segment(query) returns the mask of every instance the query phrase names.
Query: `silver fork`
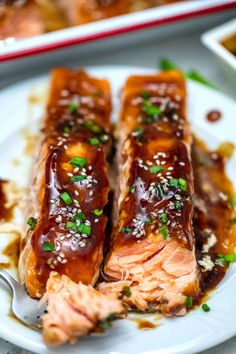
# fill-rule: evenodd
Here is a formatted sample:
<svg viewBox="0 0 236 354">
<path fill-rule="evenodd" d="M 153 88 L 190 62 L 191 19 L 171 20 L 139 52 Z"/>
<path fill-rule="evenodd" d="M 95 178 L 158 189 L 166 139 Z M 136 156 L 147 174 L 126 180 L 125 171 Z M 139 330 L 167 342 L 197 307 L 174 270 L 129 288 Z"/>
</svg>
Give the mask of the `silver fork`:
<svg viewBox="0 0 236 354">
<path fill-rule="evenodd" d="M 37 329 L 41 328 L 41 317 L 46 311 L 47 303 L 42 304 L 38 301 L 31 298 L 27 295 L 25 288 L 21 285 L 5 270 L 0 268 L 0 278 L 7 286 L 11 290 L 12 294 L 12 311 L 16 318 L 26 325 L 32 328 Z"/>
</svg>

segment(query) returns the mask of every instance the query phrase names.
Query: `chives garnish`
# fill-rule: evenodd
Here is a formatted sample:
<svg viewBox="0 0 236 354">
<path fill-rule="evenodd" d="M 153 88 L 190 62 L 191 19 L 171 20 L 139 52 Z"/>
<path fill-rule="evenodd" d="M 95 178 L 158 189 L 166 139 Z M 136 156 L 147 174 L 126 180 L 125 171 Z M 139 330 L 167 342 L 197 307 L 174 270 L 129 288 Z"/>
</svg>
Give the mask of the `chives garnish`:
<svg viewBox="0 0 236 354">
<path fill-rule="evenodd" d="M 117 316 L 117 314 L 115 313 L 110 313 L 108 317 L 107 316 L 107 321 L 112 321 L 116 320 Z"/>
<path fill-rule="evenodd" d="M 168 238 L 169 234 L 169 230 L 167 226 L 165 225 L 163 225 L 163 226 L 159 228 L 159 232 L 161 233 L 164 240 L 166 240 Z"/>
<path fill-rule="evenodd" d="M 134 130 L 134 132 L 138 133 L 142 133 L 144 129 L 143 127 L 136 127 Z"/>
<path fill-rule="evenodd" d="M 231 202 L 230 203 L 232 207 L 236 208 L 236 198 L 231 199 Z"/>
<path fill-rule="evenodd" d="M 28 221 L 27 222 L 28 226 L 29 225 L 31 230 L 34 230 L 36 226 L 37 221 L 38 220 L 33 217 L 29 217 Z"/>
<path fill-rule="evenodd" d="M 168 217 L 166 213 L 162 213 L 161 216 L 161 218 L 162 222 L 166 223 L 168 221 Z"/>
<path fill-rule="evenodd" d="M 215 261 L 217 262 L 215 263 L 224 263 L 226 262 L 231 263 L 236 262 L 236 254 L 227 254 L 229 255 L 225 255 L 217 257 Z"/>
<path fill-rule="evenodd" d="M 82 213 L 76 213 L 75 216 L 76 221 L 77 220 L 81 220 L 85 219 L 85 215 Z"/>
<path fill-rule="evenodd" d="M 94 137 L 93 138 L 89 138 L 88 141 L 90 145 L 94 146 L 99 144 L 100 143 L 98 139 Z"/>
<path fill-rule="evenodd" d="M 101 209 L 97 209 L 93 210 L 94 215 L 99 216 L 101 216 L 103 214 L 103 210 Z"/>
<path fill-rule="evenodd" d="M 100 138 L 101 142 L 105 143 L 106 142 L 110 139 L 109 138 L 107 134 L 104 134 L 100 136 Z"/>
<path fill-rule="evenodd" d="M 76 230 L 83 234 L 90 235 L 91 233 L 91 226 L 81 223 L 80 225 L 76 227 Z"/>
<path fill-rule="evenodd" d="M 82 168 L 86 165 L 87 161 L 87 159 L 82 157 L 73 157 L 70 161 L 69 163 L 74 166 L 76 166 Z"/>
<path fill-rule="evenodd" d="M 186 305 L 188 308 L 192 308 L 193 306 L 193 297 L 192 296 L 188 296 L 186 300 Z"/>
<path fill-rule="evenodd" d="M 74 183 L 80 181 L 84 180 L 85 178 L 86 180 L 86 176 L 84 175 L 78 175 L 76 176 L 72 176 L 70 179 L 70 181 Z"/>
<path fill-rule="evenodd" d="M 202 310 L 205 312 L 209 312 L 211 310 L 208 304 L 204 303 L 203 305 L 202 303 Z"/>
<path fill-rule="evenodd" d="M 85 123 L 84 123 L 87 128 L 94 133 L 100 133 L 102 129 L 99 124 L 98 124 L 94 121 L 90 119 L 88 120 L 86 120 Z"/>
<path fill-rule="evenodd" d="M 142 106 L 143 111 L 149 115 L 150 116 L 155 116 L 159 115 L 162 111 L 163 110 L 159 107 L 154 106 L 149 100 L 145 100 L 143 103 L 143 108 Z"/>
<path fill-rule="evenodd" d="M 75 222 L 69 221 L 67 221 L 65 225 L 65 228 L 68 229 L 72 230 L 76 230 L 76 226 L 77 226 Z"/>
<path fill-rule="evenodd" d="M 167 58 L 162 58 L 160 61 L 160 65 L 161 69 L 167 71 L 171 70 L 175 70 L 178 69 L 177 65 Z"/>
<path fill-rule="evenodd" d="M 69 103 L 68 107 L 70 112 L 73 113 L 75 113 L 77 110 L 79 106 L 77 103 L 73 102 Z"/>
<path fill-rule="evenodd" d="M 181 205 L 180 201 L 176 200 L 174 204 L 176 209 L 181 209 Z"/>
<path fill-rule="evenodd" d="M 148 99 L 152 96 L 147 92 L 142 92 L 141 95 L 142 98 L 144 99 Z"/>
<path fill-rule="evenodd" d="M 127 234 L 132 232 L 132 229 L 129 227 L 123 227 L 122 230 L 122 232 Z"/>
<path fill-rule="evenodd" d="M 54 245 L 53 243 L 49 241 L 50 242 L 44 242 L 42 245 L 42 250 L 46 252 L 50 252 L 54 250 Z"/>
<path fill-rule="evenodd" d="M 173 178 L 169 180 L 169 182 L 170 186 L 175 187 L 177 187 L 179 183 L 178 179 Z"/>
<path fill-rule="evenodd" d="M 128 297 L 132 296 L 131 295 L 131 291 L 129 286 L 124 286 L 122 290 L 123 294 L 124 295 Z"/>
<path fill-rule="evenodd" d="M 71 130 L 70 127 L 66 126 L 63 128 L 63 132 L 66 133 L 70 133 Z"/>
<path fill-rule="evenodd" d="M 134 193 L 135 189 L 135 186 L 133 185 L 129 187 L 129 193 Z"/>
<path fill-rule="evenodd" d="M 149 168 L 149 172 L 153 174 L 157 173 L 163 170 L 164 168 L 162 166 L 156 165 L 157 166 L 153 166 Z"/>
<path fill-rule="evenodd" d="M 67 192 L 62 192 L 64 193 L 60 194 L 60 197 L 66 205 L 68 205 L 72 204 L 73 201 L 70 194 Z"/>
<path fill-rule="evenodd" d="M 109 326 L 108 322 L 104 321 L 99 323 L 99 327 L 102 329 L 104 329 L 104 330 L 109 328 Z"/>
<path fill-rule="evenodd" d="M 180 188 L 182 191 L 186 191 L 187 187 L 187 181 L 185 179 L 181 178 L 180 177 L 178 181 L 179 183 Z"/>
</svg>

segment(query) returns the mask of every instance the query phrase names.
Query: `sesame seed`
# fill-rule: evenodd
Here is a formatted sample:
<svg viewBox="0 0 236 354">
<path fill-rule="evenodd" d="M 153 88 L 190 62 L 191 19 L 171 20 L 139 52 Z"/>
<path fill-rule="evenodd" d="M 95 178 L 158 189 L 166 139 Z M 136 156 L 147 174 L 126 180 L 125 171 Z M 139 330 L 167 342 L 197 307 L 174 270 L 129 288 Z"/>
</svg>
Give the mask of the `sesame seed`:
<svg viewBox="0 0 236 354">
<path fill-rule="evenodd" d="M 53 199 L 51 199 L 50 202 L 51 204 L 55 204 L 55 200 Z"/>
<path fill-rule="evenodd" d="M 90 164 L 88 167 L 88 170 L 92 170 L 92 166 Z"/>
<path fill-rule="evenodd" d="M 161 161 L 161 165 L 165 165 L 166 163 L 166 161 Z"/>
<path fill-rule="evenodd" d="M 97 223 L 99 222 L 99 219 L 95 219 L 94 222 Z"/>
<path fill-rule="evenodd" d="M 180 166 L 185 166 L 185 163 L 181 161 L 179 163 Z"/>
<path fill-rule="evenodd" d="M 65 259 L 62 259 L 61 263 L 63 264 L 67 263 L 67 259 L 63 258 Z"/>
<path fill-rule="evenodd" d="M 92 196 L 93 195 L 93 191 L 90 191 L 89 194 L 89 196 Z"/>
<path fill-rule="evenodd" d="M 75 167 L 77 168 L 74 168 L 74 172 L 77 173 L 79 171 L 79 167 Z"/>
<path fill-rule="evenodd" d="M 166 172 L 167 177 L 168 176 L 171 175 L 171 172 Z"/>
<path fill-rule="evenodd" d="M 69 177 L 72 177 L 74 175 L 71 173 L 67 173 L 68 178 Z"/>
<path fill-rule="evenodd" d="M 75 192 L 74 192 L 77 197 L 79 194 L 79 193 L 76 189 Z"/>
<path fill-rule="evenodd" d="M 174 167 L 173 166 L 169 166 L 167 169 L 170 171 L 174 170 Z"/>
</svg>

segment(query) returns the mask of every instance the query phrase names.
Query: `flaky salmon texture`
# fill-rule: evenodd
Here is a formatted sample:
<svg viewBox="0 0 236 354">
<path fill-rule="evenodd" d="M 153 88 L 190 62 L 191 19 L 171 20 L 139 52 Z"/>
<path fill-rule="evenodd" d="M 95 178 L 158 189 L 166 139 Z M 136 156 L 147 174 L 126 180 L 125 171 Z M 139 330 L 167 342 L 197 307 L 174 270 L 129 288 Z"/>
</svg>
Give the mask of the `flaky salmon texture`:
<svg viewBox="0 0 236 354">
<path fill-rule="evenodd" d="M 51 272 L 50 277 L 47 283 L 47 289 L 45 294 L 41 301 L 48 301 L 47 313 L 42 317 L 43 325 L 43 339 L 48 346 L 53 347 L 61 345 L 67 342 L 74 343 L 77 341 L 78 337 L 86 335 L 95 330 L 105 328 L 109 326 L 111 320 L 121 317 L 124 313 L 124 308 L 122 303 L 114 294 L 104 295 L 89 285 L 84 285 L 81 281 L 77 284 L 68 277 L 64 275 L 60 275 L 56 272 Z"/>
<path fill-rule="evenodd" d="M 159 311 L 167 316 L 184 315 L 187 310 L 187 296 L 197 297 L 199 293 L 199 281 L 195 251 L 195 243 L 192 225 L 194 188 L 190 153 L 191 147 L 191 140 L 188 123 L 185 112 L 185 103 L 186 93 L 185 82 L 182 74 L 174 71 L 151 76 L 132 76 L 128 78 L 122 94 L 122 105 L 121 114 L 118 126 L 118 145 L 117 160 L 119 167 L 119 174 L 114 201 L 114 227 L 111 239 L 110 249 L 106 258 L 103 272 L 107 281 L 100 284 L 98 289 L 105 294 L 115 293 L 123 297 L 124 302 L 140 311 Z"/>
</svg>

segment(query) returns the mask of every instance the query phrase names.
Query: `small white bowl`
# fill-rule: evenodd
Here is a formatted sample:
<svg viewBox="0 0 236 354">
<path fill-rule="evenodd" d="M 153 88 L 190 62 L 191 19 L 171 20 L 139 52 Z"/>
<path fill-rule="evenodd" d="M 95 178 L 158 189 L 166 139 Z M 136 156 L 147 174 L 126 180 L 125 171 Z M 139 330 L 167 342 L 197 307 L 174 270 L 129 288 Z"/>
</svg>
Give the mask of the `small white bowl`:
<svg viewBox="0 0 236 354">
<path fill-rule="evenodd" d="M 236 77 L 236 57 L 227 49 L 221 44 L 222 40 L 236 32 L 236 18 L 207 32 L 202 35 L 201 39 L 204 45 L 210 49 L 217 57 L 221 59 L 221 61 L 224 65 L 225 70 L 234 81 L 235 83 Z"/>
</svg>

